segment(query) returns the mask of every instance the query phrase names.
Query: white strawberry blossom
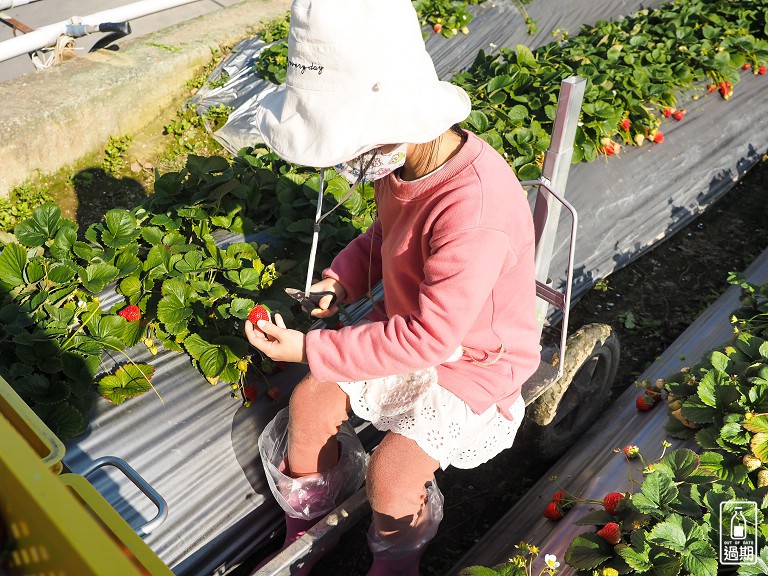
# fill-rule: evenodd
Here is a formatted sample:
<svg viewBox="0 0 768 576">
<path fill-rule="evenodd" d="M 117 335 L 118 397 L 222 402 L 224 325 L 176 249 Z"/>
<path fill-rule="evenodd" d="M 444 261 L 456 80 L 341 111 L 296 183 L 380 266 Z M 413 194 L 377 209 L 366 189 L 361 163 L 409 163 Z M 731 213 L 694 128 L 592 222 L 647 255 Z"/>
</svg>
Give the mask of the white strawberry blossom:
<svg viewBox="0 0 768 576">
<path fill-rule="evenodd" d="M 545 562 L 547 566 L 551 569 L 556 569 L 560 566 L 560 562 L 557 561 L 556 555 L 552 554 L 546 554 L 545 557 Z"/>
</svg>

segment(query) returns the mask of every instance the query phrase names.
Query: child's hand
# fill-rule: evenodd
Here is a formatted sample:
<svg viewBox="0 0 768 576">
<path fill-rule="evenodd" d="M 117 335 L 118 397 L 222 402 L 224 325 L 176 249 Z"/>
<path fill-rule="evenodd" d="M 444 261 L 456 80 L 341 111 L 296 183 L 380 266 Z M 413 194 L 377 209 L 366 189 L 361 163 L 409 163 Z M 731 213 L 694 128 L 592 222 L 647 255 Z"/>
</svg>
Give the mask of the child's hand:
<svg viewBox="0 0 768 576">
<path fill-rule="evenodd" d="M 331 278 L 326 278 L 314 284 L 310 288 L 310 292 L 315 292 L 330 291 L 337 295 L 337 301 L 342 300 L 346 297 L 346 291 L 339 282 Z M 318 302 L 318 307 L 311 311 L 311 316 L 319 318 L 326 318 L 338 313 L 338 306 L 334 305 L 329 307 L 331 296 L 325 296 Z"/>
<path fill-rule="evenodd" d="M 305 344 L 305 335 L 301 332 L 286 328 L 283 318 L 280 314 L 274 314 L 275 324 L 260 319 L 255 327 L 251 322 L 245 322 L 245 333 L 249 343 L 275 361 L 279 361 L 299 363 L 307 363 Z"/>
</svg>

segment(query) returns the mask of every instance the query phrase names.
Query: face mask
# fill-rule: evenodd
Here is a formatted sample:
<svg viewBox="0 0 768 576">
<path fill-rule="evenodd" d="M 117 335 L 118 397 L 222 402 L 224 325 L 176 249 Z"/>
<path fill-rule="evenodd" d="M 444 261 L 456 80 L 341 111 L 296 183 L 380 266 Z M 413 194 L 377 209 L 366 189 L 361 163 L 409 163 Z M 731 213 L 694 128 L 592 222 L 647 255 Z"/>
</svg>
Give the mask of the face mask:
<svg viewBox="0 0 768 576">
<path fill-rule="evenodd" d="M 350 161 L 341 163 L 333 168 L 352 185 L 361 182 L 373 181 L 383 177 L 402 166 L 405 162 L 407 143 L 397 145 L 392 151 L 383 154 L 378 147 L 363 154 Z"/>
</svg>

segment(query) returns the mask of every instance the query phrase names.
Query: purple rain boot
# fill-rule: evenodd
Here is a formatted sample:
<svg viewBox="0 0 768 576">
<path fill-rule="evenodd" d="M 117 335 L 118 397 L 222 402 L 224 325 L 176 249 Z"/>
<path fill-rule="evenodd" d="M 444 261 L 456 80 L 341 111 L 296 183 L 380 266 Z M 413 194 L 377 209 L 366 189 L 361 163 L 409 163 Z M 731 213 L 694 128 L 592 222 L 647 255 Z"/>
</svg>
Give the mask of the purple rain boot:
<svg viewBox="0 0 768 576">
<path fill-rule="evenodd" d="M 428 485 L 425 502 L 414 525 L 391 538 L 384 538 L 379 535 L 372 521 L 368 534 L 368 543 L 374 558 L 373 563 L 366 576 L 419 576 L 419 563 L 428 543 L 437 533 L 438 526 L 443 517 L 443 496 L 434 480 Z"/>
</svg>

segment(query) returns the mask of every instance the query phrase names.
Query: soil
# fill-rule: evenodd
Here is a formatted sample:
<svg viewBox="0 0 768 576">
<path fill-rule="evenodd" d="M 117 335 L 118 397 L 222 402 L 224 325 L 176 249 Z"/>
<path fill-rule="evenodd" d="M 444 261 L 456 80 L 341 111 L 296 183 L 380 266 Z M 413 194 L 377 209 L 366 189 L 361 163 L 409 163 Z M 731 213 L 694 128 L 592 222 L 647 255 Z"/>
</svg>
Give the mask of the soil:
<svg viewBox="0 0 768 576">
<path fill-rule="evenodd" d="M 621 341 L 621 358 L 614 386 L 614 398 L 633 384 L 641 373 L 728 287 L 727 276 L 730 271 L 743 271 L 768 245 L 768 157 L 764 157 L 739 184 L 688 226 L 631 264 L 611 275 L 581 299 L 571 311 L 571 326 L 576 327 L 593 322 L 610 324 Z M 514 446 L 489 462 L 472 470 L 449 469 L 437 474 L 437 481 L 445 497 L 445 516 L 438 533 L 422 559 L 421 574 L 435 576 L 447 573 L 474 544 L 545 474 L 552 463 L 538 459 L 522 446 Z M 360 523 L 345 535 L 337 548 L 318 563 L 312 573 L 316 576 L 363 576 L 372 562 L 365 537 L 368 521 Z"/>
</svg>

